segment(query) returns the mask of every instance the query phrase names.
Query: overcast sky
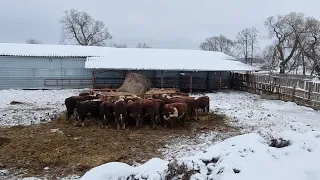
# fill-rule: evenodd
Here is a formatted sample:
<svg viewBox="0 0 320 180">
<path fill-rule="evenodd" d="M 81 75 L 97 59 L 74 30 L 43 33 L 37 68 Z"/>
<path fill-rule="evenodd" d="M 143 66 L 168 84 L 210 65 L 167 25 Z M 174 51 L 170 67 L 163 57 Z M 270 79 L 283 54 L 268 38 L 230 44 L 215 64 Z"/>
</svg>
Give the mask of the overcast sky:
<svg viewBox="0 0 320 180">
<path fill-rule="evenodd" d="M 146 42 L 149 46 L 163 48 L 198 49 L 200 43 L 207 37 L 222 34 L 231 39 L 233 39 L 239 31 L 245 28 L 254 26 L 260 31 L 263 36 L 267 35 L 263 22 L 267 17 L 279 14 L 286 14 L 293 11 L 298 12 L 302 12 L 309 16 L 320 17 L 320 0 L 211 0 L 89 0 L 0 0 L 0 42 L 7 42 L 24 43 L 27 37 L 31 37 L 41 41 L 47 44 L 59 44 L 60 40 L 61 26 L 58 21 L 63 15 L 63 11 L 73 8 L 85 11 L 95 19 L 103 21 L 105 23 L 113 37 L 113 41 L 117 43 L 126 44 L 130 47 L 135 47 L 138 42 Z M 263 41 L 261 44 L 265 45 L 267 41 Z"/>
</svg>

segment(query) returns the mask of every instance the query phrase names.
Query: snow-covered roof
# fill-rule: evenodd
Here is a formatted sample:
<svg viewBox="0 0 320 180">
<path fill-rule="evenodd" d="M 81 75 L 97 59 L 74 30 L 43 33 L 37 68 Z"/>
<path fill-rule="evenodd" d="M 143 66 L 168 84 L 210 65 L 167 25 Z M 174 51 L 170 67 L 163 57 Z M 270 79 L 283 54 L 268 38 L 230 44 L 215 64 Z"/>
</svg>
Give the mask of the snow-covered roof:
<svg viewBox="0 0 320 180">
<path fill-rule="evenodd" d="M 1 55 L 10 56 L 19 56 L 42 57 L 83 57 L 98 56 L 102 56 L 106 54 L 108 50 L 108 49 L 112 49 L 114 48 L 106 47 L 89 46 L 69 45 L 62 45 L 40 44 L 29 44 L 9 43 L 0 43 L 0 57 Z"/>
<path fill-rule="evenodd" d="M 87 57 L 87 60 L 85 64 L 85 68 L 104 69 L 114 69 L 133 70 L 137 69 L 156 70 L 177 70 L 181 71 L 185 70 L 192 71 L 255 71 L 261 69 L 237 61 L 232 57 L 220 52 L 205 51 L 199 50 L 167 49 L 139 48 L 122 48 L 104 47 L 90 46 L 68 45 L 31 44 L 4 43 L 0 43 L 0 56 L 19 56 L 42 57 Z"/>
<path fill-rule="evenodd" d="M 261 69 L 237 61 L 232 57 L 220 52 L 205 51 L 199 50 L 191 50 L 169 49 L 147 49 L 129 48 L 124 49 L 117 49 L 109 50 L 104 57 L 88 57 L 85 64 L 85 68 L 92 69 L 110 69 L 133 70 L 166 70 L 189 71 L 255 71 Z"/>
</svg>

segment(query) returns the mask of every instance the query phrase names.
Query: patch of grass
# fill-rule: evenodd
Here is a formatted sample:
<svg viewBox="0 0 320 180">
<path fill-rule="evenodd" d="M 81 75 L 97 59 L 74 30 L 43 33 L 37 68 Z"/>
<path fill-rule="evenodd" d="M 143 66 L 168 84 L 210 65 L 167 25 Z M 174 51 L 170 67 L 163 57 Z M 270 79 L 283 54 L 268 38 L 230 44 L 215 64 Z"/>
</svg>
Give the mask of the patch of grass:
<svg viewBox="0 0 320 180">
<path fill-rule="evenodd" d="M 52 122 L 28 126 L 18 126 L 7 128 L 0 128 L 0 162 L 10 168 L 26 169 L 30 175 L 40 175 L 44 173 L 65 174 L 63 175 L 74 174 L 82 175 L 86 171 L 93 167 L 109 162 L 117 161 L 132 164 L 135 162 L 143 162 L 155 156 L 162 157 L 157 150 L 165 145 L 170 138 L 175 137 L 194 134 L 205 131 L 221 131 L 226 132 L 235 130 L 231 127 L 226 125 L 225 118 L 211 113 L 206 116 L 201 116 L 199 121 L 187 121 L 184 127 L 177 128 L 173 129 L 160 127 L 154 130 L 148 127 L 144 127 L 137 129 L 131 126 L 126 130 L 116 130 L 115 125 L 107 129 L 101 127 L 99 123 L 91 123 L 86 127 L 75 127 L 72 123 L 66 122 L 64 114 Z M 44 171 L 43 167 L 50 167 L 49 171 Z M 53 129 L 60 129 L 57 131 L 50 131 Z"/>
</svg>

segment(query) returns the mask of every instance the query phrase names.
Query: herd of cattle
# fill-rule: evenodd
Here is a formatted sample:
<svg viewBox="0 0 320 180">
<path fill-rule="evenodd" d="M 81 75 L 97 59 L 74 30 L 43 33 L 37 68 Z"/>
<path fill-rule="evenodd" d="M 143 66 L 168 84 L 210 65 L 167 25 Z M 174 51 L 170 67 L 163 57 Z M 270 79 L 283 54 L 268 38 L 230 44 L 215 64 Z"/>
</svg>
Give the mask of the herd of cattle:
<svg viewBox="0 0 320 180">
<path fill-rule="evenodd" d="M 154 129 L 158 125 L 162 125 L 166 126 L 170 124 L 172 128 L 177 123 L 184 126 L 185 121 L 191 119 L 199 120 L 198 112 L 199 110 L 203 113 L 209 113 L 209 102 L 210 100 L 208 96 L 192 97 L 182 94 L 171 96 L 166 94 L 156 95 L 146 98 L 142 98 L 134 95 L 125 97 L 125 96 L 114 97 L 103 100 L 97 95 L 89 95 L 89 93 L 81 93 L 77 96 L 72 96 L 65 99 L 65 104 L 67 109 L 66 120 L 70 120 L 71 115 L 75 113 L 76 123 L 85 126 L 85 119 L 90 115 L 102 121 L 103 126 L 107 127 L 111 120 L 115 121 L 118 131 L 120 128 L 125 129 L 127 121 L 129 117 L 133 118 L 135 123 L 136 127 L 142 126 L 144 119 L 148 117 L 151 121 Z"/>
</svg>

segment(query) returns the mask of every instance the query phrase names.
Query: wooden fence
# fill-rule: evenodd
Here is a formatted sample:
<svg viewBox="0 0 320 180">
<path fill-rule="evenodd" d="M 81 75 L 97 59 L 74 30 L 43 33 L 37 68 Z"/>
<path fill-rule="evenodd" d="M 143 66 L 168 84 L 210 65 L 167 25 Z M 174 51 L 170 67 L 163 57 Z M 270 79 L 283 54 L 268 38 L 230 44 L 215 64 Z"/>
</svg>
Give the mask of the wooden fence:
<svg viewBox="0 0 320 180">
<path fill-rule="evenodd" d="M 291 101 L 303 106 L 311 107 L 318 110 L 320 109 L 320 83 L 310 81 L 297 78 L 290 78 L 278 76 L 268 75 L 249 74 L 233 73 L 232 76 L 232 89 L 251 92 L 256 94 L 265 95 L 273 99 L 277 99 L 287 101 Z"/>
</svg>

